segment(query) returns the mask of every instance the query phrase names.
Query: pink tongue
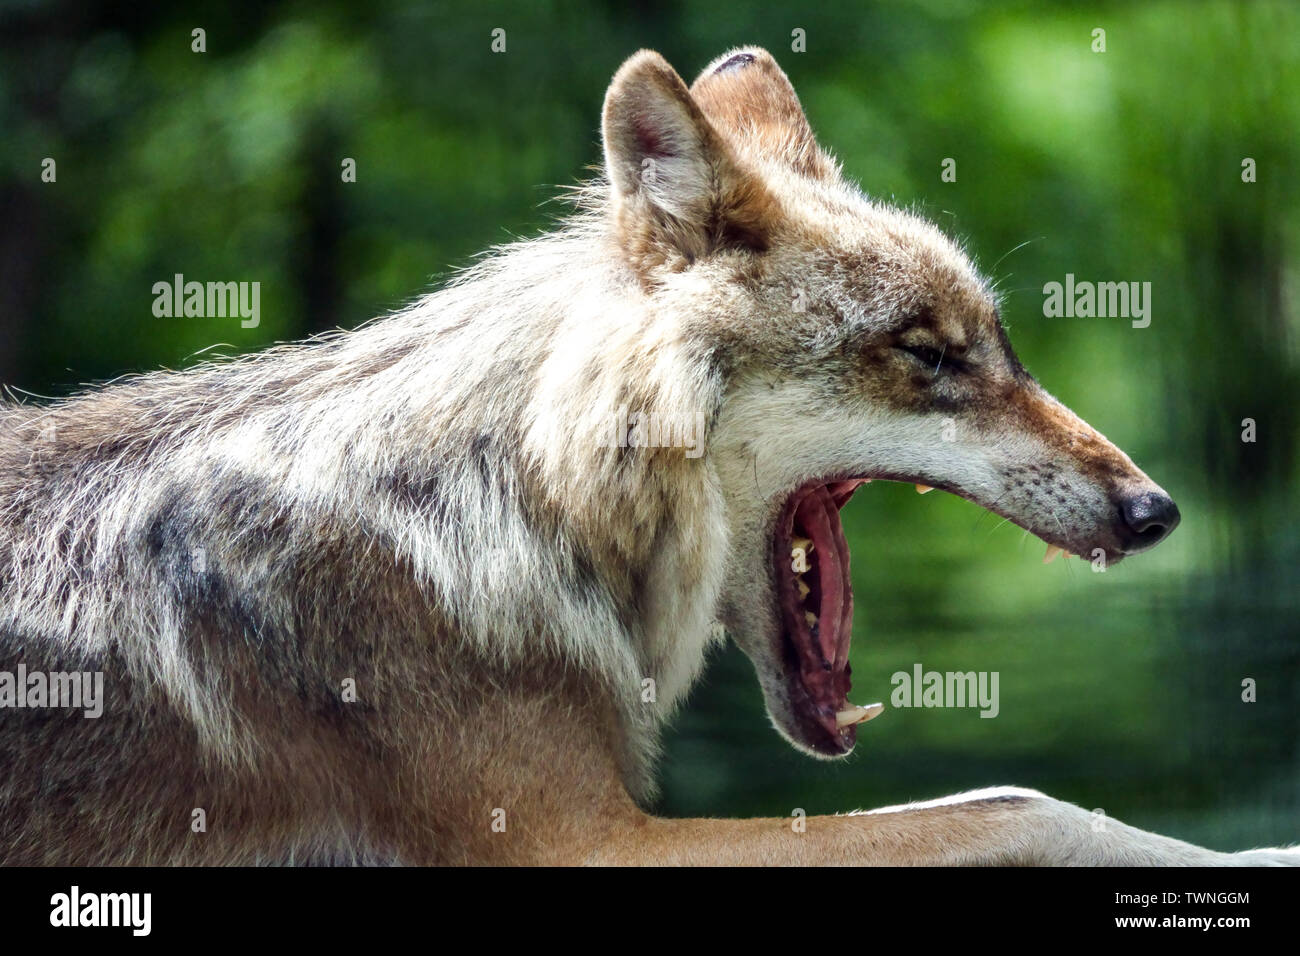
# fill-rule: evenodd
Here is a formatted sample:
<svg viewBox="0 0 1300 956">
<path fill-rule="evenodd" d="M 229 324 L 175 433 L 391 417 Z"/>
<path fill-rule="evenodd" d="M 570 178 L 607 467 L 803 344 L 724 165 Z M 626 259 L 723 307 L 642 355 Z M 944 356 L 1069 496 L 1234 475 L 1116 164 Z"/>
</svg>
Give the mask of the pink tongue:
<svg viewBox="0 0 1300 956">
<path fill-rule="evenodd" d="M 827 489 L 821 486 L 804 497 L 796 512 L 796 521 L 811 539 L 818 563 L 821 594 L 818 643 L 826 661 L 842 666 L 843 661 L 837 661 L 845 594 L 840 546 L 832 521 L 838 521 L 836 505 Z"/>
</svg>

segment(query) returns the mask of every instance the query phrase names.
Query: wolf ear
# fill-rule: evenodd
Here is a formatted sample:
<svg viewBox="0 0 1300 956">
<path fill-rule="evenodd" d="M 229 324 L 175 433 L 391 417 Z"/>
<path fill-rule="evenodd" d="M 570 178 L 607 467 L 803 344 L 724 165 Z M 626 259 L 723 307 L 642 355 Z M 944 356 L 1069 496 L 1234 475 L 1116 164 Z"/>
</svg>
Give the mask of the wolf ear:
<svg viewBox="0 0 1300 956">
<path fill-rule="evenodd" d="M 660 54 L 645 49 L 630 57 L 616 73 L 606 95 L 603 112 L 603 135 L 606 171 L 622 226 L 657 244 L 668 243 L 693 260 L 721 244 L 736 240 L 752 246 L 763 246 L 765 203 L 762 184 L 738 167 L 731 151 L 694 100 L 682 79 Z"/>
<path fill-rule="evenodd" d="M 709 119 L 742 153 L 752 151 L 760 156 L 781 161 L 802 175 L 821 180 L 835 179 L 838 175 L 838 165 L 819 145 L 792 85 L 773 57 L 763 48 L 750 47 L 731 51 L 715 59 L 700 75 L 691 87 L 691 95 Z"/>
</svg>

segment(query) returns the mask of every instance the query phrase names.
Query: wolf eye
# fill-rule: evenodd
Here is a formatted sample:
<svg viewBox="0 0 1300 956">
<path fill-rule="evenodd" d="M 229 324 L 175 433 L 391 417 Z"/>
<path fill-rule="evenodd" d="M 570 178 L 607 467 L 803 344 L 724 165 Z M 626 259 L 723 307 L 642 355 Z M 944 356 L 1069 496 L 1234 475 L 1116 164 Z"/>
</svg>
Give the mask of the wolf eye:
<svg viewBox="0 0 1300 956">
<path fill-rule="evenodd" d="M 947 363 L 948 367 L 952 367 L 952 362 L 946 359 L 943 351 L 929 346 L 915 345 L 898 345 L 898 349 L 913 357 L 919 362 L 933 371 L 939 371 Z"/>
</svg>

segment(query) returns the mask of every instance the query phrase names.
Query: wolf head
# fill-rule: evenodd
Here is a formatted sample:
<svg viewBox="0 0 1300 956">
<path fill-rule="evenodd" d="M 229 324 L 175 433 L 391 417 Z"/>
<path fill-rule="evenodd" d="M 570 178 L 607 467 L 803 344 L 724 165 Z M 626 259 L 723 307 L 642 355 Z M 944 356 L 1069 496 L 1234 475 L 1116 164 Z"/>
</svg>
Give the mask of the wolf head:
<svg viewBox="0 0 1300 956">
<path fill-rule="evenodd" d="M 615 240 L 636 281 L 674 321 L 666 336 L 704 355 L 722 383 L 708 439 L 708 458 L 725 503 L 729 548 L 717 614 L 754 663 L 775 725 L 794 745 L 818 756 L 839 756 L 853 748 L 856 724 L 879 711 L 847 704 L 852 607 L 847 548 L 837 512 L 863 482 L 882 478 L 948 490 L 1008 519 L 1047 541 L 1049 558 L 1062 551 L 1109 564 L 1158 544 L 1180 520 L 1176 505 L 1126 455 L 1045 391 L 1018 362 L 1000 320 L 997 301 L 961 250 L 928 221 L 867 199 L 818 145 L 789 81 L 769 53 L 751 48 L 724 54 L 688 87 L 660 55 L 644 50 L 622 65 L 607 93 L 602 120 Z"/>
</svg>

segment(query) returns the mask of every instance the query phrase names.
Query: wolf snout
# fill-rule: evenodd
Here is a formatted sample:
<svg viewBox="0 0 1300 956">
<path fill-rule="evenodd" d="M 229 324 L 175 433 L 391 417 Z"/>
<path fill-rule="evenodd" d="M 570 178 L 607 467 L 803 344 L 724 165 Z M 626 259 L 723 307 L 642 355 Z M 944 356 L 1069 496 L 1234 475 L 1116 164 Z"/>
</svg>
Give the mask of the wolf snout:
<svg viewBox="0 0 1300 956">
<path fill-rule="evenodd" d="M 1120 502 L 1120 535 L 1125 553 L 1134 554 L 1149 550 L 1165 539 L 1180 522 L 1180 512 L 1174 501 L 1161 490 L 1144 492 L 1126 497 Z"/>
</svg>

